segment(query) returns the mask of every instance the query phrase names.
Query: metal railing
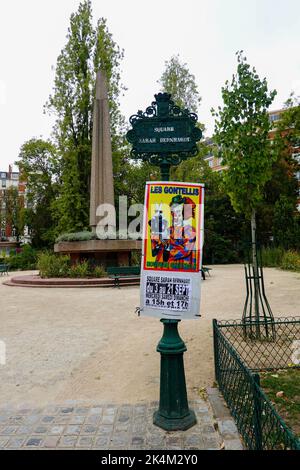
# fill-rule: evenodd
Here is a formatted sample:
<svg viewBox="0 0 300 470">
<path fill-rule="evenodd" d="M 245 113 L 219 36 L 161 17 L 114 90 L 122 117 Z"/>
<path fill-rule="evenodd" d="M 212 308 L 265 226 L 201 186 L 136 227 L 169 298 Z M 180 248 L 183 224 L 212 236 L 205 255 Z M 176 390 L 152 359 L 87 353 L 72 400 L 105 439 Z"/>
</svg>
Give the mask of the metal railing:
<svg viewBox="0 0 300 470">
<path fill-rule="evenodd" d="M 297 437 L 289 428 L 277 412 L 269 399 L 260 386 L 260 378 L 257 371 L 282 369 L 290 367 L 293 341 L 300 339 L 300 318 L 285 319 L 274 319 L 274 327 L 276 331 L 276 339 L 269 340 L 250 340 L 244 331 L 244 323 L 239 321 L 221 322 L 213 320 L 215 372 L 217 382 L 247 448 L 251 450 L 300 450 L 300 441 Z"/>
</svg>

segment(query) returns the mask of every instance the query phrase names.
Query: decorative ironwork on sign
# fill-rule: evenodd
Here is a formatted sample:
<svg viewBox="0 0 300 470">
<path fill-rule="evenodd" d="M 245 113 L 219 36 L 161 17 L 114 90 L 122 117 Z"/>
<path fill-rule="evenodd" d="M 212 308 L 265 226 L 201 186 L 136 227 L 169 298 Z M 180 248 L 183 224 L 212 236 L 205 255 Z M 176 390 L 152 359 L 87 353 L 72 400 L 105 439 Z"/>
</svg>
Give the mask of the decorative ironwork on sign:
<svg viewBox="0 0 300 470">
<path fill-rule="evenodd" d="M 147 108 L 145 112 L 139 111 L 134 115 L 130 117 L 130 122 L 133 128 L 128 131 L 126 136 L 128 141 L 132 144 L 131 157 L 138 159 L 147 160 L 156 165 L 167 164 L 176 165 L 188 157 L 196 156 L 198 152 L 197 143 L 202 137 L 202 131 L 196 126 L 197 122 L 197 115 L 175 105 L 171 99 L 171 95 L 167 93 L 154 94 L 156 100 Z"/>
</svg>

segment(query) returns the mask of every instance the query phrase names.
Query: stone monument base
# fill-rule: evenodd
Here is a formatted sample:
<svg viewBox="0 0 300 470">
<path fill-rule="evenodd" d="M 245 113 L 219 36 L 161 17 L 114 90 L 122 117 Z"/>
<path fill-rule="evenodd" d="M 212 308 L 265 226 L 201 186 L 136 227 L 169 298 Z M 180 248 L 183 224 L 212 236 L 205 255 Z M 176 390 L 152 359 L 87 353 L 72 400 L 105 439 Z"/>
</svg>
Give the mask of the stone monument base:
<svg viewBox="0 0 300 470">
<path fill-rule="evenodd" d="M 131 255 L 133 251 L 141 251 L 142 245 L 141 240 L 123 240 L 117 239 L 115 240 L 107 239 L 105 240 L 72 241 L 72 242 L 62 241 L 54 245 L 54 252 L 57 253 L 66 254 L 70 255 L 72 264 L 74 264 L 83 260 L 92 260 L 97 265 L 102 265 L 106 268 L 108 266 L 126 266 L 131 265 Z"/>
</svg>

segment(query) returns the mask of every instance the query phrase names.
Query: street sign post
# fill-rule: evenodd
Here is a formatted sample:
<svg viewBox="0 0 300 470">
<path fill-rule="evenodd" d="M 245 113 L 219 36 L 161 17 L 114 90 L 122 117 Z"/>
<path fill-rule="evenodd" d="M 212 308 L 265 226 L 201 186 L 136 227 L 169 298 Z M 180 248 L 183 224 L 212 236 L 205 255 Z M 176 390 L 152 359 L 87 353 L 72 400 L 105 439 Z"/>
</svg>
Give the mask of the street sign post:
<svg viewBox="0 0 300 470">
<path fill-rule="evenodd" d="M 144 112 L 140 111 L 129 119 L 132 127 L 127 134 L 127 140 L 132 144 L 131 157 L 137 159 L 142 159 L 160 167 L 163 181 L 169 182 L 170 166 L 178 164 L 189 157 L 196 156 L 198 152 L 197 143 L 202 136 L 202 132 L 197 126 L 197 115 L 175 105 L 169 93 L 160 93 L 154 96 L 156 100 Z M 161 354 L 160 397 L 159 408 L 154 414 L 153 420 L 154 424 L 166 430 L 185 430 L 196 424 L 196 417 L 194 411 L 189 408 L 188 404 L 183 359 L 183 354 L 187 349 L 178 332 L 178 324 L 181 320 L 175 317 L 169 317 L 160 313 L 159 315 L 164 326 L 163 335 L 157 347 L 157 351 Z M 163 217 L 158 218 L 158 231 L 163 232 Z M 148 284 L 148 290 L 157 289 L 149 279 Z M 183 283 L 172 282 L 171 290 L 175 289 L 174 285 Z M 187 300 L 188 305 L 187 309 L 190 310 L 191 302 Z M 182 288 L 185 294 L 191 290 Z M 201 192 L 203 205 L 203 186 Z M 201 277 L 197 271 L 199 282 Z"/>
</svg>

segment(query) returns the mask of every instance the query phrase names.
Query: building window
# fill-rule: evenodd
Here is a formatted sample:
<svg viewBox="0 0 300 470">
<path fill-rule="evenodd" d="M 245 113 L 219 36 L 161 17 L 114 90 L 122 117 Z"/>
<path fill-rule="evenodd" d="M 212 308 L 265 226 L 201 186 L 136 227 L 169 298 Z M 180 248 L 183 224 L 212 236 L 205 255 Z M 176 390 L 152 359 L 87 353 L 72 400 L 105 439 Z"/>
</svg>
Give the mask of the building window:
<svg viewBox="0 0 300 470">
<path fill-rule="evenodd" d="M 270 122 L 274 122 L 279 120 L 280 118 L 280 114 L 270 114 L 269 117 Z"/>
<path fill-rule="evenodd" d="M 6 188 L 6 180 L 2 179 L 2 188 Z"/>
<path fill-rule="evenodd" d="M 208 159 L 208 164 L 211 169 L 213 166 L 213 161 L 211 158 L 209 161 Z"/>
</svg>

